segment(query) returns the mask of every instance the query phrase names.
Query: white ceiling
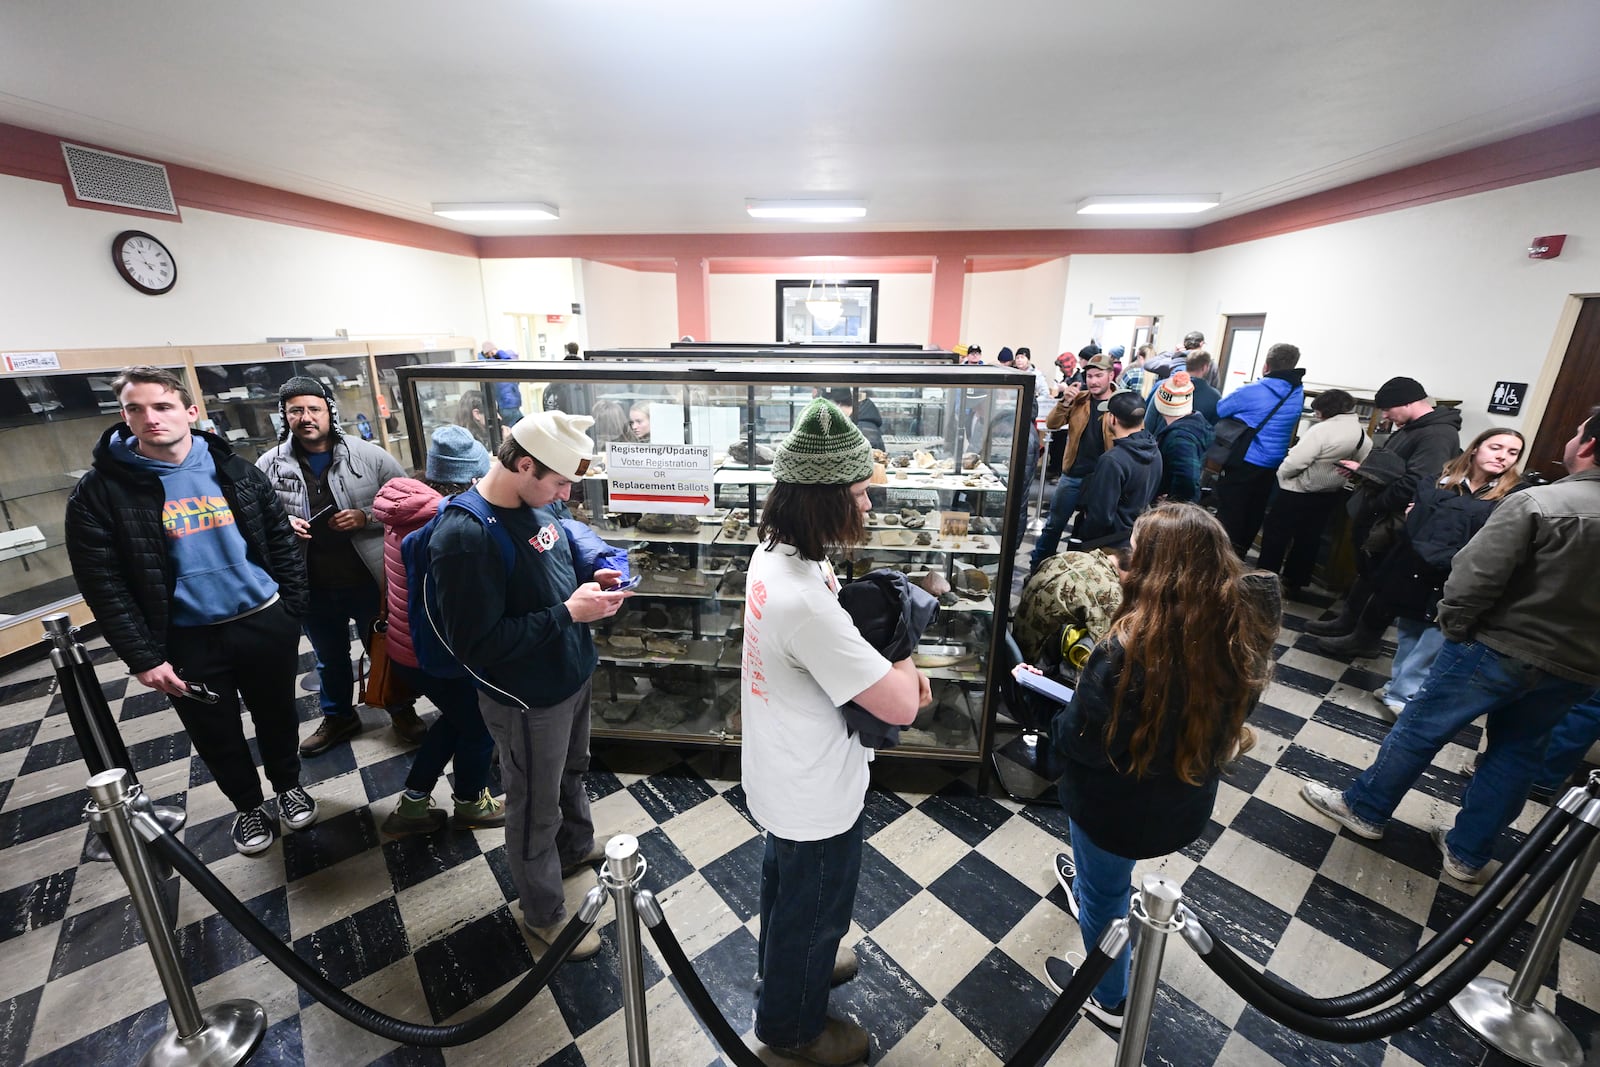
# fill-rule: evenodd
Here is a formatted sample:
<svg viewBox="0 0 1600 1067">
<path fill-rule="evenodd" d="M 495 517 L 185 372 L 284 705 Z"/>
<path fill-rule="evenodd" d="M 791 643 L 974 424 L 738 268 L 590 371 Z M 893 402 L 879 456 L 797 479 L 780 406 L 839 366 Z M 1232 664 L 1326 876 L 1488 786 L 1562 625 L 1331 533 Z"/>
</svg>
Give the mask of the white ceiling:
<svg viewBox="0 0 1600 1067">
<path fill-rule="evenodd" d="M 759 232 L 806 228 L 747 220 L 745 197 L 866 197 L 871 230 L 1127 226 L 1126 220 L 1075 216 L 1075 201 L 1093 193 L 1222 193 L 1223 207 L 1201 215 L 1135 224 L 1184 227 L 1248 211 L 1600 109 L 1600 4 L 1590 0 L 1251 0 L 1096 2 L 1077 0 L 816 0 L 787 4 L 747 0 L 325 0 L 108 2 L 102 0 L 4 0 L 0 5 L 0 120 L 471 233 Z M 557 224 L 448 223 L 428 214 L 431 202 L 537 200 L 561 206 Z"/>
</svg>

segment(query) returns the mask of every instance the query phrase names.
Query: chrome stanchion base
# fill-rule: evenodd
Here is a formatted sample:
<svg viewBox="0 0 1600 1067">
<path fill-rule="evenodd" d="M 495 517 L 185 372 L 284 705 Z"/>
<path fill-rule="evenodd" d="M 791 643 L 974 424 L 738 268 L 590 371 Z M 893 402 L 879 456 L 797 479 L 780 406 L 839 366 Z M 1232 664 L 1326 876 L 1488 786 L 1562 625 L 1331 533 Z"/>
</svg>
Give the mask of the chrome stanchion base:
<svg viewBox="0 0 1600 1067">
<path fill-rule="evenodd" d="M 186 810 L 172 805 L 154 805 L 151 810 L 154 817 L 169 833 L 175 833 L 186 824 Z M 92 862 L 110 862 L 112 858 L 103 838 L 97 834 L 92 834 L 84 852 L 86 859 Z"/>
<path fill-rule="evenodd" d="M 226 1001 L 201 1010 L 205 1026 L 188 1039 L 180 1038 L 175 1030 L 168 1030 L 141 1060 L 141 1067 L 233 1067 L 246 1061 L 254 1052 L 262 1039 L 267 1027 L 266 1014 L 259 1004 L 250 1000 L 241 999 Z"/>
<path fill-rule="evenodd" d="M 1450 1002 L 1450 1007 L 1464 1025 L 1487 1044 L 1504 1054 L 1534 1067 L 1582 1067 L 1584 1052 L 1568 1027 L 1547 1010 L 1536 1004 L 1529 1008 L 1523 1008 L 1509 1001 L 1507 983 L 1481 977 L 1474 980 Z"/>
</svg>

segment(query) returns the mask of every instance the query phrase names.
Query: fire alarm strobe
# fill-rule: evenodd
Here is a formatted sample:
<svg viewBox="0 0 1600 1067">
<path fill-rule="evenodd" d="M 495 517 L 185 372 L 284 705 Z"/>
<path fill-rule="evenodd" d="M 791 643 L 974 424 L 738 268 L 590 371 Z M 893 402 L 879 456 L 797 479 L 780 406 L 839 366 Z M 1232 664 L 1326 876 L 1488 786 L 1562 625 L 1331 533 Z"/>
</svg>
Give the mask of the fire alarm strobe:
<svg viewBox="0 0 1600 1067">
<path fill-rule="evenodd" d="M 1548 235 L 1534 238 L 1527 250 L 1530 259 L 1553 259 L 1559 256 L 1563 248 L 1566 235 Z"/>
</svg>

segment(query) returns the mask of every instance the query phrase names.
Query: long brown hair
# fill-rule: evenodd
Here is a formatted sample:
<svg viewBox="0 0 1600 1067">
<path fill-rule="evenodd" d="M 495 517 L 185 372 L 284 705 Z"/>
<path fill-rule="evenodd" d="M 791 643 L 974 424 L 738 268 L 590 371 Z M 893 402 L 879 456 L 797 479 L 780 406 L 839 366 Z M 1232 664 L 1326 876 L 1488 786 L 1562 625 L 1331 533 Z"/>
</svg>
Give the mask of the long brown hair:
<svg viewBox="0 0 1600 1067">
<path fill-rule="evenodd" d="M 769 551 L 780 543 L 791 545 L 805 558 L 818 561 L 826 558 L 829 547 L 846 547 L 863 542 L 866 533 L 864 519 L 853 498 L 850 483 L 821 485 L 778 482 L 769 492 L 765 500 L 758 529 L 758 539 Z"/>
<path fill-rule="evenodd" d="M 1132 534 L 1133 551 L 1123 582 L 1123 599 L 1109 634 L 1119 640 L 1126 656 L 1105 735 L 1109 744 L 1124 713 L 1138 717 L 1129 745 L 1133 775 L 1141 778 L 1149 771 L 1174 704 L 1183 716 L 1172 766 L 1182 781 L 1198 786 L 1229 758 L 1252 747 L 1253 735 L 1243 723 L 1271 678 L 1271 650 L 1278 623 L 1247 590 L 1243 569 L 1219 520 L 1196 505 L 1169 502 L 1149 510 L 1136 521 Z M 1129 689 L 1137 678 L 1137 705 L 1129 704 Z"/>
<path fill-rule="evenodd" d="M 1494 436 L 1507 435 L 1516 437 L 1526 452 L 1526 440 L 1523 434 L 1517 430 L 1504 428 L 1491 428 L 1478 434 L 1464 451 L 1444 466 L 1436 484 L 1442 487 L 1448 487 L 1464 481 L 1471 472 L 1473 454 L 1480 446 Z M 1521 478 L 1519 467 L 1522 456 L 1519 452 L 1518 462 L 1502 473 L 1478 499 L 1496 501 L 1508 495 L 1519 485 Z"/>
</svg>

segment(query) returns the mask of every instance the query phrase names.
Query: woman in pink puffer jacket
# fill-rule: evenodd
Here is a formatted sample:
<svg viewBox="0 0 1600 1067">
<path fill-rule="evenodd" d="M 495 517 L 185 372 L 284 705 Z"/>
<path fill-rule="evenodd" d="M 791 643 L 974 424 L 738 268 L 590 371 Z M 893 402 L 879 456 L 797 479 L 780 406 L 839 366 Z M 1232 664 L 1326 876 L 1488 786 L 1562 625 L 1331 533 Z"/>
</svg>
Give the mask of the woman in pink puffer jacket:
<svg viewBox="0 0 1600 1067">
<path fill-rule="evenodd" d="M 436 831 L 444 826 L 448 816 L 434 804 L 432 794 L 447 763 L 454 762 L 454 823 L 459 828 L 477 829 L 504 825 L 504 804 L 490 795 L 487 784 L 493 742 L 479 711 L 476 687 L 470 678 L 442 678 L 422 672 L 414 650 L 409 621 L 407 576 L 400 546 L 406 536 L 432 519 L 445 497 L 465 490 L 488 470 L 489 452 L 459 425 L 438 426 L 431 437 L 424 480 L 397 478 L 385 483 L 374 500 L 373 515 L 385 526 L 383 558 L 387 592 L 389 654 L 396 671 L 413 690 L 429 698 L 440 710 L 418 749 L 396 809 L 383 822 L 381 830 L 391 838 Z"/>
</svg>

